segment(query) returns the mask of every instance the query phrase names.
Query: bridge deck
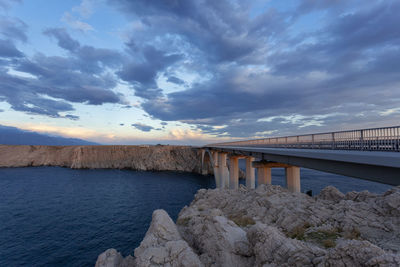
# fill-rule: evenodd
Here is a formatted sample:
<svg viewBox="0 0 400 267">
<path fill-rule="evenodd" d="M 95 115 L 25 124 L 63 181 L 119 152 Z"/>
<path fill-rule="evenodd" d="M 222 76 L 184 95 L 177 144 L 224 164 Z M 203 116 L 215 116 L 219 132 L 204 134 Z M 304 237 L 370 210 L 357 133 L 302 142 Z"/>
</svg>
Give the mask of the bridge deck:
<svg viewBox="0 0 400 267">
<path fill-rule="evenodd" d="M 208 145 L 204 148 L 241 155 L 252 156 L 261 159 L 263 159 L 303 167 L 364 179 L 392 185 L 400 185 L 400 152 L 362 151 L 334 150 L 312 149 L 270 148 L 251 146 L 240 146 L 216 145 Z"/>
</svg>

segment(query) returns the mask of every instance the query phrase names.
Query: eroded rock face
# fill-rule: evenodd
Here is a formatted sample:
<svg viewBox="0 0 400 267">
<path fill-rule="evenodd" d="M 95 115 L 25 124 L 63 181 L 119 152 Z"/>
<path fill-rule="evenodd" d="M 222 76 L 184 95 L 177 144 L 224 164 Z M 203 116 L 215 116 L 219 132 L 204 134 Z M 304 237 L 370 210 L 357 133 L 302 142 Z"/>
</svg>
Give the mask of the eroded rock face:
<svg viewBox="0 0 400 267">
<path fill-rule="evenodd" d="M 134 251 L 136 266 L 203 266 L 198 257 L 181 237 L 174 222 L 164 210 L 155 210 L 152 217 L 152 222 L 149 229 L 139 247 Z"/>
<path fill-rule="evenodd" d="M 292 193 L 278 186 L 263 185 L 252 191 L 242 187 L 237 190 L 220 189 L 208 190 L 199 190 L 191 204 L 180 212 L 176 226 L 164 211 L 156 211 L 153 215 L 153 221 L 140 247 L 135 250 L 135 261 L 131 256 L 124 259 L 114 250 L 109 250 L 100 255 L 97 264 L 116 264 L 111 266 L 123 266 L 129 261 L 132 266 L 343 266 L 400 266 L 400 187 L 394 188 L 381 195 L 372 194 L 367 192 L 351 192 L 345 195 L 333 187 L 324 188 L 320 195 L 313 198 L 301 193 Z"/>
<path fill-rule="evenodd" d="M 189 246 L 187 242 L 182 239 L 174 223 L 167 213 L 163 210 L 154 210 L 151 224 L 143 240 L 138 248 L 136 248 L 134 252 L 135 258 L 129 256 L 125 259 L 114 249 L 109 249 L 100 255 L 96 263 L 96 267 L 115 267 L 136 266 L 140 267 L 149 266 L 169 266 L 173 267 L 184 266 L 191 266 L 196 267 L 204 266 L 201 262 L 198 257 Z"/>
<path fill-rule="evenodd" d="M 231 255 L 225 259 L 233 259 L 242 266 L 261 266 L 265 264 L 273 266 L 326 266 L 366 266 L 376 264 L 380 266 L 395 266 L 399 264 L 400 256 L 400 188 L 394 188 L 381 195 L 373 194 L 366 192 L 343 194 L 333 187 L 328 187 L 321 191 L 321 194 L 313 198 L 304 194 L 292 193 L 279 186 L 263 185 L 254 190 L 248 190 L 242 186 L 239 190 L 199 190 L 190 206 L 183 209 L 180 214 L 177 223 L 179 231 L 207 266 L 224 265 L 217 260 L 224 257 L 220 254 Z M 246 233 L 246 239 L 242 239 L 244 250 L 234 250 L 224 234 L 229 232 L 218 226 L 217 218 L 225 217 L 228 225 L 234 223 Z"/>
<path fill-rule="evenodd" d="M 212 169 L 210 165 L 206 163 L 203 172 L 201 169 L 201 158 L 197 150 L 187 146 L 33 146 L 23 145 L 19 146 L 11 145 L 0 145 L 0 167 L 52 166 L 57 166 L 75 168 L 105 168 L 128 169 L 147 171 L 175 171 L 192 172 L 206 174 L 212 174 Z"/>
</svg>

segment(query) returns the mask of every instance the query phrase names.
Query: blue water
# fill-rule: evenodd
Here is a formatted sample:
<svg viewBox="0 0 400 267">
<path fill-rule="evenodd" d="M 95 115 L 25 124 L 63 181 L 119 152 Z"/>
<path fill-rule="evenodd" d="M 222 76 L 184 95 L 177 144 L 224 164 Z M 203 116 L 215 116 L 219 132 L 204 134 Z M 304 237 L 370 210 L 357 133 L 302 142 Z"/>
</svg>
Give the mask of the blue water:
<svg viewBox="0 0 400 267">
<path fill-rule="evenodd" d="M 165 209 L 175 221 L 182 207 L 190 204 L 197 189 L 215 187 L 213 177 L 182 173 L 160 172 L 137 172 L 126 170 L 79 170 L 51 167 L 39 167 L 37 168 L 18 168 L 0 169 L 0 266 L 93 266 L 99 254 L 110 247 L 115 248 L 125 256 L 132 253 L 143 238 L 151 220 L 152 210 L 160 208 Z M 391 186 L 305 169 L 301 169 L 301 185 L 303 190 L 312 189 L 315 194 L 329 184 L 336 186 L 343 192 L 367 190 L 378 193 L 386 191 Z M 284 169 L 272 169 L 272 183 L 284 185 Z"/>
<path fill-rule="evenodd" d="M 161 208 L 166 210 L 174 220 L 183 206 L 190 204 L 196 191 L 201 188 L 214 186 L 212 178 L 193 174 L 162 172 L 137 172 L 125 170 L 75 170 L 64 168 L 38 167 L 40 168 L 24 168 L 0 169 L 0 266 L 94 266 L 98 255 L 105 250 L 112 247 L 126 255 L 133 254 L 133 250 L 139 245 L 150 223 L 153 210 Z"/>
</svg>

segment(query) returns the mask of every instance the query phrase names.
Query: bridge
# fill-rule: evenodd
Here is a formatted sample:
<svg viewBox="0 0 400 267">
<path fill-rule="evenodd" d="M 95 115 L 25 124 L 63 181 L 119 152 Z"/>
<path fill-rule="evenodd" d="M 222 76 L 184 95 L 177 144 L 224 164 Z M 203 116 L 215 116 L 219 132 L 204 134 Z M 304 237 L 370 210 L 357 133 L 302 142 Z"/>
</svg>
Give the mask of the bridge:
<svg viewBox="0 0 400 267">
<path fill-rule="evenodd" d="M 255 169 L 257 169 L 257 184 L 271 184 L 271 168 L 285 168 L 287 188 L 293 192 L 300 192 L 300 167 L 302 167 L 393 185 L 400 185 L 400 126 L 377 128 L 334 132 L 248 140 L 210 144 L 202 147 L 202 165 L 207 154 L 213 167 L 217 188 L 229 188 L 234 189 L 238 188 L 239 171 L 238 160 L 242 158 L 246 160 L 246 188 L 255 188 Z"/>
</svg>

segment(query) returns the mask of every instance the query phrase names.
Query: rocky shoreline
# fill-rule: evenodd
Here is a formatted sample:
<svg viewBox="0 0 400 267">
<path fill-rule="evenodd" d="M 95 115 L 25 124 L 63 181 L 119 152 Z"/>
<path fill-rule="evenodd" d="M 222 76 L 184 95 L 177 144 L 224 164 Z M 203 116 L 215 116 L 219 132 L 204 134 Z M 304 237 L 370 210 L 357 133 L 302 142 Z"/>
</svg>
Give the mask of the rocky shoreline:
<svg viewBox="0 0 400 267">
<path fill-rule="evenodd" d="M 325 188 L 315 198 L 301 193 L 292 193 L 279 186 L 261 185 L 255 191 L 242 187 L 237 190 L 219 189 L 199 190 L 190 206 L 182 209 L 175 224 L 164 210 L 154 211 L 151 225 L 139 247 L 135 249 L 134 256 L 124 257 L 114 249 L 110 249 L 99 255 L 95 267 L 116 266 L 288 266 L 400 266 L 400 187 L 395 187 L 382 194 L 373 194 L 366 191 L 343 194 L 331 186 Z"/>
<path fill-rule="evenodd" d="M 128 169 L 144 171 L 175 171 L 208 174 L 212 174 L 212 169 L 209 167 L 202 170 L 201 165 L 201 159 L 197 150 L 192 147 L 186 146 L 128 146 L 124 145 L 102 146 L 47 146 L 25 145 L 0 145 L 0 167 L 17 167 L 40 166 L 58 166 L 79 169 L 83 169 L 87 168 L 92 169 L 102 168 L 123 169 Z"/>
</svg>

